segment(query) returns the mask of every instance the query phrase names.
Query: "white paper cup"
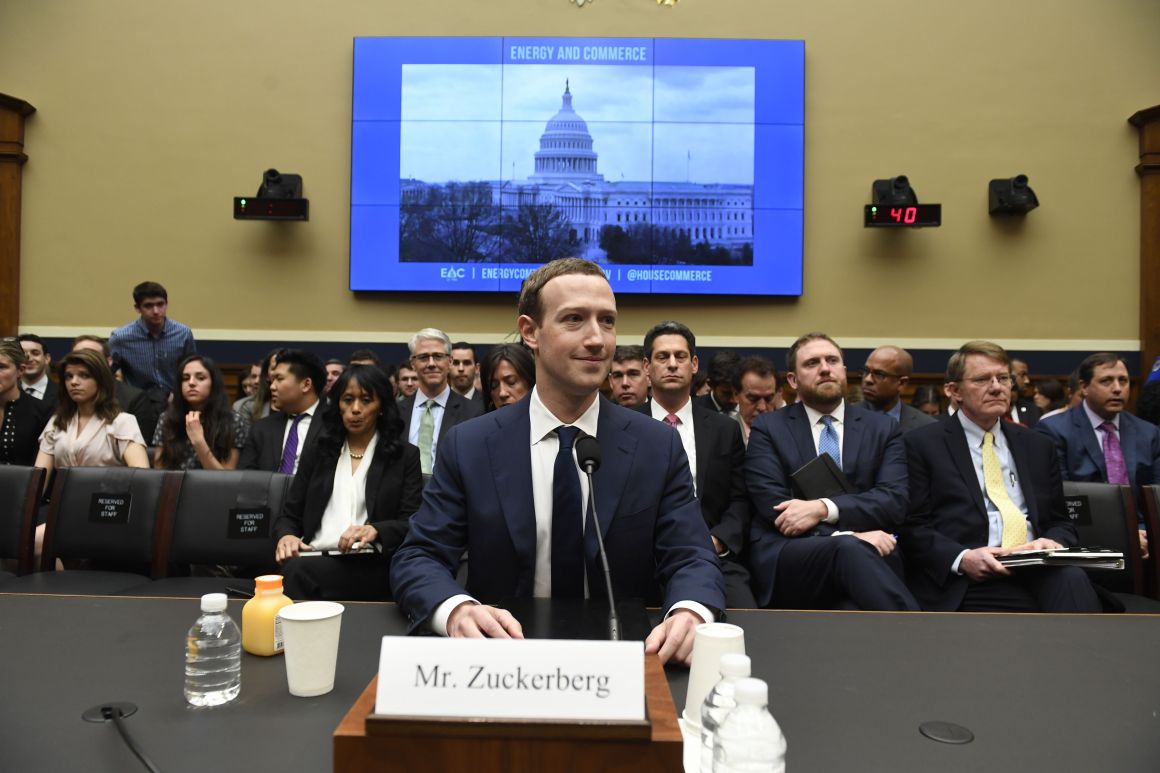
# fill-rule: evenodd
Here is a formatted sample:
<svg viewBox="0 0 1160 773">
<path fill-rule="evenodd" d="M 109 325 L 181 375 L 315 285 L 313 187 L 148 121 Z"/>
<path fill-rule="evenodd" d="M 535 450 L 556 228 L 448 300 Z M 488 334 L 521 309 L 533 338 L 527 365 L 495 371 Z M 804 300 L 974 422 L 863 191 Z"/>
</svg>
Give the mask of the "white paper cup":
<svg viewBox="0 0 1160 773">
<path fill-rule="evenodd" d="M 696 628 L 693 652 L 683 717 L 687 723 L 700 730 L 701 718 L 700 714 L 702 705 L 710 690 L 720 679 L 720 664 L 721 656 L 727 653 L 745 654 L 744 633 L 740 627 L 726 623 L 703 623 Z"/>
<path fill-rule="evenodd" d="M 308 697 L 326 694 L 333 689 L 334 684 L 342 615 L 344 608 L 341 604 L 327 601 L 305 601 L 286 606 L 278 611 L 284 646 L 285 661 L 289 691 L 293 696 Z"/>
</svg>

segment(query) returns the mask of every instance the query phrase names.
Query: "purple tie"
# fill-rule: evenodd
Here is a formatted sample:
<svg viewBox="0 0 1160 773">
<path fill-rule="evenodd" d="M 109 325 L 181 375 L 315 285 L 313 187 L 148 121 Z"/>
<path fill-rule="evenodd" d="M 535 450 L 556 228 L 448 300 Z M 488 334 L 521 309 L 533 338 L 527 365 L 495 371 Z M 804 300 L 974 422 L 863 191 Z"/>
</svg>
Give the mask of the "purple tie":
<svg viewBox="0 0 1160 773">
<path fill-rule="evenodd" d="M 1104 434 L 1102 446 L 1105 459 L 1107 474 L 1107 482 L 1112 484 L 1125 485 L 1129 484 L 1124 458 L 1115 425 L 1110 421 L 1106 421 L 1098 427 Z"/>
<path fill-rule="evenodd" d="M 306 414 L 300 414 L 293 417 L 288 435 L 285 444 L 278 472 L 288 474 L 294 474 L 295 463 L 299 444 L 297 431 L 300 421 Z"/>
<path fill-rule="evenodd" d="M 678 426 L 681 423 L 679 417 L 674 414 L 670 413 L 664 417 L 664 421 L 674 428 Z"/>
</svg>

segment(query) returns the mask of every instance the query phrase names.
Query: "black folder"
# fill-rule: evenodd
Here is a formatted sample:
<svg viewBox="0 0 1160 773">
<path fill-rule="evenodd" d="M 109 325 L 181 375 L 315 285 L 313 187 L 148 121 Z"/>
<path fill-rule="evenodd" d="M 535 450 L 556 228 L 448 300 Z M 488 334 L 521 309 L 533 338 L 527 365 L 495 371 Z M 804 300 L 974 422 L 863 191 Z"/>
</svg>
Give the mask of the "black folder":
<svg viewBox="0 0 1160 773">
<path fill-rule="evenodd" d="M 829 454 L 823 452 L 791 474 L 791 479 L 797 498 L 812 500 L 856 493 L 843 472 Z"/>
</svg>

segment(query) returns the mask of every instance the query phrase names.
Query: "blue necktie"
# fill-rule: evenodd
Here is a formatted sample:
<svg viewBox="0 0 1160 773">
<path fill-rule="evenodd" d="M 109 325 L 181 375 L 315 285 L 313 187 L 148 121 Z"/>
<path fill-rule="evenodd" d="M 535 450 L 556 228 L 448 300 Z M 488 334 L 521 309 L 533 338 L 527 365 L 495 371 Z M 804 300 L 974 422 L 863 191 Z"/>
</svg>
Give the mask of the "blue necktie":
<svg viewBox="0 0 1160 773">
<path fill-rule="evenodd" d="M 840 469 L 841 467 L 841 454 L 839 441 L 837 433 L 833 426 L 833 418 L 829 415 L 825 415 L 820 419 L 824 425 L 819 441 L 819 454 L 825 453 L 830 455 Z"/>
<path fill-rule="evenodd" d="M 559 448 L 554 467 L 551 555 L 551 585 L 553 598 L 584 598 L 584 556 L 581 490 L 578 472 L 572 451 L 579 429 L 571 426 L 562 426 L 557 429 Z"/>
</svg>

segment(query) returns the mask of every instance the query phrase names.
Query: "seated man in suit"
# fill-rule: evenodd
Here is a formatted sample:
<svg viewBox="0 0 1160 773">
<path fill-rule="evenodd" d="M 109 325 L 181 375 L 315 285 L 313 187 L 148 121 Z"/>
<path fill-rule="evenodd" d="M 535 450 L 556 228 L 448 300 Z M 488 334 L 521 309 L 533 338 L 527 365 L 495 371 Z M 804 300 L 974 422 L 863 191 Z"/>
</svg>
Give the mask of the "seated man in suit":
<svg viewBox="0 0 1160 773">
<path fill-rule="evenodd" d="M 42 339 L 38 335 L 25 333 L 17 336 L 25 355 L 25 363 L 21 376 L 20 387 L 24 393 L 42 401 L 47 405 L 50 412 L 54 412 L 58 402 L 58 385 L 48 378 L 52 359 Z"/>
<path fill-rule="evenodd" d="M 1011 419 L 1028 427 L 1035 426 L 1043 413 L 1034 401 L 1034 395 L 1035 389 L 1029 373 L 1029 367 L 1025 361 L 1013 357 L 1011 361 L 1012 389 L 1012 402 L 1009 413 Z"/>
<path fill-rule="evenodd" d="M 1034 567 L 1010 570 L 995 558 L 1015 550 L 1058 548 L 1077 544 L 1077 534 L 1066 514 L 1059 471 L 1050 441 L 1016 423 L 1002 420 L 1009 410 L 1011 381 L 1008 356 L 1000 346 L 987 341 L 973 341 L 963 345 L 948 361 L 946 386 L 961 408 L 954 416 L 906 435 L 910 488 L 910 511 L 902 539 L 910 586 L 926 611 L 1017 611 L 1098 612 L 1102 608 L 1084 570 L 1074 567 Z"/>
<path fill-rule="evenodd" d="M 936 421 L 917 409 L 902 402 L 900 396 L 913 371 L 913 359 L 906 350 L 895 346 L 883 346 L 874 350 L 866 360 L 862 380 L 864 407 L 890 415 L 899 425 L 901 432 L 905 434 L 911 430 Z"/>
<path fill-rule="evenodd" d="M 634 345 L 616 347 L 613 357 L 613 363 L 609 376 L 612 400 L 625 407 L 642 406 L 648 397 L 649 383 L 645 362 L 645 357 L 642 347 Z"/>
<path fill-rule="evenodd" d="M 482 412 L 484 401 L 482 390 L 477 390 L 476 385 L 479 369 L 474 347 L 469 343 L 460 341 L 453 344 L 451 352 L 449 381 L 453 390 L 465 398 L 479 404 Z"/>
<path fill-rule="evenodd" d="M 737 410 L 733 415 L 741 428 L 743 441 L 748 444 L 753 423 L 758 416 L 768 411 L 778 410 L 780 399 L 776 372 L 770 360 L 760 356 L 751 356 L 739 361 L 734 371 L 734 386 L 733 393 L 737 402 Z"/>
<path fill-rule="evenodd" d="M 662 601 L 667 615 L 646 639 L 646 651 L 659 653 L 660 659 L 689 662 L 696 624 L 713 619 L 725 605 L 723 580 L 693 489 L 688 463 L 678 434 L 658 422 L 599 397 L 599 387 L 607 376 L 615 343 L 616 301 L 601 267 L 589 261 L 572 258 L 549 262 L 526 277 L 520 294 L 518 326 L 522 339 L 535 356 L 535 387 L 523 400 L 456 427 L 445 438 L 421 505 L 391 566 L 391 583 L 398 603 L 413 623 L 449 636 L 522 638 L 522 627 L 510 612 L 476 602 L 498 602 L 515 597 L 602 598 L 604 580 L 598 562 L 595 528 L 601 529 L 617 597 Z M 587 513 L 587 478 L 580 475 L 573 444 L 581 432 L 596 438 L 604 458 L 594 478 L 597 525 Z M 471 560 L 466 592 L 454 581 L 462 554 L 469 549 Z"/>
<path fill-rule="evenodd" d="M 694 335 L 688 327 L 676 321 L 665 321 L 646 332 L 643 346 L 653 397 L 639 410 L 674 427 L 678 433 L 687 456 L 702 514 L 709 529 L 713 547 L 719 558 L 725 582 L 727 605 L 731 608 L 754 608 L 756 603 L 749 585 L 750 577 L 743 561 L 749 526 L 749 504 L 744 478 L 745 448 L 739 424 L 726 415 L 691 401 L 691 384 L 698 367 Z"/>
<path fill-rule="evenodd" d="M 741 359 L 733 350 L 718 350 L 710 360 L 707 378 L 709 392 L 694 399 L 694 403 L 732 417 L 736 417 L 738 409 L 734 385 L 738 377 L 737 369 Z"/>
<path fill-rule="evenodd" d="M 1130 393 L 1130 380 L 1126 362 L 1117 354 L 1105 352 L 1090 355 L 1080 364 L 1077 373 L 1083 398 L 1080 404 L 1060 414 L 1041 420 L 1035 428 L 1054 441 L 1059 469 L 1064 480 L 1103 482 L 1131 486 L 1141 513 L 1141 487 L 1160 483 L 1160 429 L 1124 411 Z M 1147 557 L 1148 547 L 1145 530 L 1141 527 L 1139 533 L 1142 553 Z"/>
<path fill-rule="evenodd" d="M 419 376 L 417 392 L 399 401 L 399 410 L 404 422 L 403 438 L 419 448 L 421 468 L 424 477 L 431 474 L 439 445 L 451 427 L 482 414 L 482 402 L 471 401 L 451 389 L 449 380 L 452 343 L 446 333 L 436 328 L 427 328 L 417 332 L 409 341 L 410 363 Z"/>
<path fill-rule="evenodd" d="M 787 379 L 798 394 L 799 402 L 777 411 L 760 414 L 753 423 L 746 463 L 746 479 L 753 507 L 749 560 L 755 597 L 761 606 L 781 608 L 826 608 L 849 601 L 867 610 L 918 610 L 918 604 L 902 582 L 898 557 L 885 561 L 896 549 L 895 533 L 905 520 L 907 503 L 905 455 L 900 431 L 893 419 L 873 411 L 848 408 L 845 401 L 846 375 L 841 348 L 825 333 L 810 333 L 797 339 L 787 353 Z M 829 454 L 848 480 L 855 493 L 808 499 L 799 498 L 792 481 L 793 473 L 821 454 Z"/>
<path fill-rule="evenodd" d="M 284 349 L 277 352 L 269 372 L 272 413 L 253 424 L 239 460 L 238 469 L 272 471 L 290 474 L 296 473 L 303 449 L 313 445 L 322 427 L 320 391 L 326 381 L 326 371 L 320 359 L 312 353 L 295 349 Z"/>
</svg>

